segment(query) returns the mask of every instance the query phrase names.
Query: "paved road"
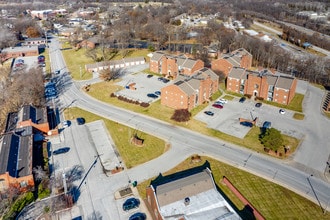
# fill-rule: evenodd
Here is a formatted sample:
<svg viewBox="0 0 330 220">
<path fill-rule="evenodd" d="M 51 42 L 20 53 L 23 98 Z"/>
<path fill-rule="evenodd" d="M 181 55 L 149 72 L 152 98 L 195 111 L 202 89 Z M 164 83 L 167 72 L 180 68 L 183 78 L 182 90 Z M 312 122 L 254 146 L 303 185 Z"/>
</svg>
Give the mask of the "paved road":
<svg viewBox="0 0 330 220">
<path fill-rule="evenodd" d="M 285 22 L 283 22 L 279 21 L 279 22 L 292 27 L 308 34 L 309 35 L 311 35 L 316 32 L 315 31 L 308 29 L 292 24 Z M 279 31 L 256 21 L 253 21 L 254 24 L 258 26 L 262 27 L 262 28 L 267 30 L 278 35 L 282 35 L 282 31 Z M 330 51 L 324 49 L 313 45 L 313 47 L 312 47 L 314 50 L 324 54 L 328 57 L 330 57 Z M 324 35 L 326 38 L 330 39 L 330 36 Z M 283 42 L 286 44 L 288 43 L 285 41 L 280 41 L 283 43 Z"/>
<path fill-rule="evenodd" d="M 308 198 L 317 203 L 317 202 L 307 178 L 310 178 L 317 196 L 324 208 L 328 205 L 330 198 L 330 185 L 322 180 L 315 177 L 311 177 L 309 172 L 304 172 L 289 165 L 286 162 L 265 156 L 238 146 L 179 127 L 167 123 L 147 116 L 137 114 L 133 112 L 115 107 L 101 102 L 92 98 L 80 91 L 79 85 L 67 83 L 65 93 L 61 94 L 62 107 L 71 105 L 76 106 L 104 117 L 131 127 L 160 137 L 171 143 L 172 149 L 160 157 L 134 168 L 115 175 L 110 178 L 105 178 L 100 172 L 96 172 L 94 178 L 98 181 L 97 184 L 89 184 L 87 190 L 94 209 L 98 210 L 102 216 L 110 216 L 110 219 L 120 219 L 121 214 L 112 196 L 115 191 L 127 184 L 128 179 L 142 181 L 154 176 L 173 167 L 193 153 L 197 153 L 203 155 L 209 155 L 234 166 L 248 171 L 282 185 Z M 88 203 L 81 202 L 81 205 L 88 210 L 92 209 Z M 92 155 L 84 160 L 91 160 Z M 59 60 L 63 59 L 59 54 L 58 56 Z"/>
</svg>

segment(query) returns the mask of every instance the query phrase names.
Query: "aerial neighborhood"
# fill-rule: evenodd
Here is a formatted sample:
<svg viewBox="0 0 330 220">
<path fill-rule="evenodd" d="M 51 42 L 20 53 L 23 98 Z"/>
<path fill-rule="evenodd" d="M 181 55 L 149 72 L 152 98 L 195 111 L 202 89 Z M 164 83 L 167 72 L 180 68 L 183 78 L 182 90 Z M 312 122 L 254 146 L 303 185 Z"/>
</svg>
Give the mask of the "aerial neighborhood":
<svg viewBox="0 0 330 220">
<path fill-rule="evenodd" d="M 330 125 L 330 21 L 329 1 L 308 2 L 304 1 L 231 1 L 162 0 L 156 1 L 59 1 L 27 1 L 0 1 L 0 91 L 0 219 L 73 219 L 139 220 L 269 219 L 330 219 L 330 138 L 327 129 Z"/>
</svg>

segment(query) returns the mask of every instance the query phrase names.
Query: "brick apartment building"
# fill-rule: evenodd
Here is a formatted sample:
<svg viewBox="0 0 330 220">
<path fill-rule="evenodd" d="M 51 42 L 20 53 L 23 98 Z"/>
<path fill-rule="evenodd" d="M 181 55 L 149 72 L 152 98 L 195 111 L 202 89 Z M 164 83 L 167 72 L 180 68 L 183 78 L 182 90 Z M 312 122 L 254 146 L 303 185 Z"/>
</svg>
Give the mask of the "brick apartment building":
<svg viewBox="0 0 330 220">
<path fill-rule="evenodd" d="M 162 52 L 154 52 L 151 58 L 150 59 L 150 63 L 149 65 L 150 71 L 161 74 L 165 77 L 169 78 L 174 79 L 180 74 L 186 75 L 190 75 L 194 74 L 194 72 L 204 67 L 204 62 L 201 60 L 195 60 L 187 57 L 183 55 L 176 56 L 165 54 Z"/>
<path fill-rule="evenodd" d="M 158 220 L 169 219 L 241 219 L 240 217 L 230 205 L 218 191 L 214 182 L 210 169 L 208 168 L 196 172 L 189 170 L 167 176 L 163 176 L 161 175 L 151 182 L 150 186 L 146 190 L 147 201 L 146 204 L 151 211 L 152 219 Z"/>
<path fill-rule="evenodd" d="M 39 166 L 43 166 L 43 161 L 42 157 L 43 153 L 43 149 L 44 135 L 48 133 L 49 128 L 47 118 L 47 113 L 45 109 L 39 109 L 29 105 L 27 105 L 22 107 L 20 111 L 9 113 L 7 118 L 5 132 L 0 137 L 0 192 L 5 192 L 8 188 L 13 187 L 23 191 L 34 188 L 33 168 Z"/>
<path fill-rule="evenodd" d="M 174 83 L 161 89 L 161 104 L 175 109 L 186 109 L 190 110 L 203 103 L 210 100 L 208 99 L 218 90 L 219 82 L 219 76 L 214 73 L 211 69 L 205 67 L 195 72 L 191 75 L 185 75 L 181 74 L 177 76 L 177 78 Z"/>
<path fill-rule="evenodd" d="M 211 64 L 211 69 L 216 72 L 219 71 L 223 72 L 224 76 L 227 77 L 229 72 L 230 72 L 233 67 L 239 67 L 247 69 L 250 69 L 252 65 L 252 56 L 249 52 L 242 48 L 239 49 L 234 51 L 230 53 L 219 55 L 221 56 L 217 59 L 212 61 Z"/>
<path fill-rule="evenodd" d="M 247 70 L 243 68 L 235 67 L 229 72 L 227 79 L 226 88 L 229 92 L 230 91 L 243 94 L 262 99 L 269 101 L 275 102 L 281 104 L 288 105 L 294 97 L 296 89 L 297 83 L 297 79 L 293 77 L 284 75 L 279 73 L 273 73 L 268 70 L 263 70 L 259 72 Z"/>
</svg>

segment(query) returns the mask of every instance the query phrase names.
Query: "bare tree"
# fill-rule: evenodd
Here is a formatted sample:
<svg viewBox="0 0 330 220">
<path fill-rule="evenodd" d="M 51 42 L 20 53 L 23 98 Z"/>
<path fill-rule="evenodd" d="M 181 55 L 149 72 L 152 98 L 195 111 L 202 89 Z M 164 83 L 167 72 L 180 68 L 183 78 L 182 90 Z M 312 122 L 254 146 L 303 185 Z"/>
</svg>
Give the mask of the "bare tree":
<svg viewBox="0 0 330 220">
<path fill-rule="evenodd" d="M 108 68 L 109 69 L 105 69 L 100 72 L 99 76 L 102 80 L 107 81 L 114 80 L 119 78 L 123 76 L 124 75 L 124 71 L 121 69 L 114 69 L 112 70 Z"/>
</svg>

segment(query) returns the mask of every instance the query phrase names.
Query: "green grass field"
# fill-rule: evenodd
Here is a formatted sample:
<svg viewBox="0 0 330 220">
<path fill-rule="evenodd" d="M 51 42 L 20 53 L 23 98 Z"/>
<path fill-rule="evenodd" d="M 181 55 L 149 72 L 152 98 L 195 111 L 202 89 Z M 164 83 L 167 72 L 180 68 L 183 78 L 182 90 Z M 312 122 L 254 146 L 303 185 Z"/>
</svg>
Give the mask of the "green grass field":
<svg viewBox="0 0 330 220">
<path fill-rule="evenodd" d="M 117 149 L 127 168 L 131 168 L 135 166 L 156 158 L 162 154 L 167 150 L 166 143 L 162 140 L 151 135 L 144 133 L 133 128 L 128 127 L 109 120 L 85 111 L 81 109 L 77 108 L 70 108 L 65 111 L 65 118 L 68 120 L 74 120 L 78 117 L 82 117 L 86 119 L 86 123 L 98 120 L 103 120 L 115 144 Z M 138 146 L 131 143 L 131 138 L 136 134 L 140 138 L 144 139 L 143 146 Z"/>
<path fill-rule="evenodd" d="M 221 182 L 223 176 L 226 176 L 234 185 L 250 202 L 266 219 L 295 219 L 299 220 L 306 219 L 306 220 L 313 219 L 330 219 L 330 213 L 323 214 L 323 213 L 320 207 L 312 202 L 281 186 L 254 175 L 211 158 L 202 156 L 202 161 L 198 163 L 192 163 L 190 157 L 171 170 L 161 174 L 164 176 L 202 165 L 207 160 L 210 164 L 214 180 L 216 184 L 219 188 L 230 200 L 234 204 L 238 210 L 242 210 L 244 208 L 244 204 L 230 191 L 228 187 Z M 152 179 L 139 183 L 137 187 L 140 195 L 144 199 L 146 199 L 146 188 Z"/>
</svg>

